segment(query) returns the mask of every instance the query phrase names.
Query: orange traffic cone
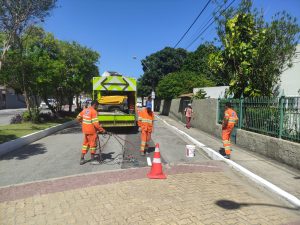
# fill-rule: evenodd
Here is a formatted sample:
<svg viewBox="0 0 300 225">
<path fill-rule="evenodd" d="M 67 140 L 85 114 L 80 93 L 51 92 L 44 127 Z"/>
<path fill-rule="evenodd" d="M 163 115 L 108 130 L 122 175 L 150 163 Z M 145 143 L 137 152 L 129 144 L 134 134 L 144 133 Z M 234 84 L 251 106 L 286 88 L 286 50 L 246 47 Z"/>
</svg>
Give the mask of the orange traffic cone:
<svg viewBox="0 0 300 225">
<path fill-rule="evenodd" d="M 163 173 L 162 168 L 161 159 L 160 157 L 159 144 L 156 144 L 153 160 L 153 161 L 150 173 L 147 174 L 148 178 L 153 179 L 166 179 L 166 175 Z"/>
</svg>

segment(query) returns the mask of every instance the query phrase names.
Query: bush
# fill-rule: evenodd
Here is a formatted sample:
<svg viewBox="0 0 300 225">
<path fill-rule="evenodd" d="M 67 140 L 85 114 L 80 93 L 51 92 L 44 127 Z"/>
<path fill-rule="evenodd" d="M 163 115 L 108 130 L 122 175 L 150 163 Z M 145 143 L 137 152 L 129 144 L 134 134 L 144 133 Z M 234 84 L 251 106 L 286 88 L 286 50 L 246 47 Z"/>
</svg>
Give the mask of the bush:
<svg viewBox="0 0 300 225">
<path fill-rule="evenodd" d="M 34 123 L 39 123 L 40 121 L 39 110 L 32 110 L 31 112 L 31 116 L 29 112 L 30 111 L 27 111 L 23 112 L 22 117 L 24 122 L 26 122 L 30 121 Z"/>
<path fill-rule="evenodd" d="M 23 111 L 22 118 L 24 122 L 27 122 L 31 120 L 31 118 L 29 112 L 30 111 L 25 111 L 24 113 Z"/>
<path fill-rule="evenodd" d="M 40 121 L 43 122 L 48 122 L 54 119 L 54 116 L 49 112 L 47 113 L 40 113 L 39 118 Z"/>
<path fill-rule="evenodd" d="M 22 123 L 22 116 L 19 114 L 17 114 L 13 116 L 10 121 L 10 124 L 18 124 Z"/>
<path fill-rule="evenodd" d="M 37 109 L 33 110 L 32 109 L 31 116 L 31 121 L 34 123 L 39 123 L 40 121 L 40 111 Z"/>
</svg>

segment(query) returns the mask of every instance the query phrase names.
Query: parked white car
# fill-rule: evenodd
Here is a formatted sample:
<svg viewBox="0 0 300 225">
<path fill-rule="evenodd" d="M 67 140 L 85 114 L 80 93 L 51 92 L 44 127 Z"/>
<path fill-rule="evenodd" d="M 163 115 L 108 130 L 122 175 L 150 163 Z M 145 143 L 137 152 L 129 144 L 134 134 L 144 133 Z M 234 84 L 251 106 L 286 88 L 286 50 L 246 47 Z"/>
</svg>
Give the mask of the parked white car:
<svg viewBox="0 0 300 225">
<path fill-rule="evenodd" d="M 56 101 L 53 99 L 48 99 L 48 101 L 51 106 L 55 106 L 56 105 Z M 40 108 L 47 108 L 47 106 L 45 102 L 43 100 L 40 104 Z"/>
</svg>

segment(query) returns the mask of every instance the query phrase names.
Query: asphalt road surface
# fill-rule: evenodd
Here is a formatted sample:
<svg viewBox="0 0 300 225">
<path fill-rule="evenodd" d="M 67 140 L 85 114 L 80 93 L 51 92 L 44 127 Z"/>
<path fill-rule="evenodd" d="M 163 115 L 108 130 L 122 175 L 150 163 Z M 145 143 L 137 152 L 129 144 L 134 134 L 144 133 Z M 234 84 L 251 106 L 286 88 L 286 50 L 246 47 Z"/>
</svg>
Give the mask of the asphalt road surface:
<svg viewBox="0 0 300 225">
<path fill-rule="evenodd" d="M 10 124 L 10 121 L 13 116 L 17 114 L 22 114 L 26 109 L 27 108 L 23 108 L 19 109 L 4 109 L 0 110 L 0 125 L 6 125 Z"/>
<path fill-rule="evenodd" d="M 0 158 L 0 186 L 3 186 L 66 176 L 90 172 L 142 167 L 147 166 L 147 156 L 152 158 L 155 144 L 159 142 L 163 163 L 197 162 L 210 160 L 205 154 L 198 151 L 195 158 L 187 158 L 185 155 L 185 147 L 189 142 L 165 126 L 161 121 L 156 120 L 149 150 L 150 154 L 143 157 L 139 155 L 140 139 L 140 133 L 135 131 L 128 131 L 128 129 L 115 129 L 111 130 L 114 135 L 110 137 L 100 135 L 101 146 L 103 146 L 102 155 L 104 162 L 100 165 L 91 165 L 87 163 L 83 165 L 79 165 L 81 151 L 82 139 L 81 127 L 79 125 L 65 129 L 55 134 L 51 135 L 29 145 L 10 153 Z M 88 152 L 86 159 L 91 158 Z"/>
</svg>

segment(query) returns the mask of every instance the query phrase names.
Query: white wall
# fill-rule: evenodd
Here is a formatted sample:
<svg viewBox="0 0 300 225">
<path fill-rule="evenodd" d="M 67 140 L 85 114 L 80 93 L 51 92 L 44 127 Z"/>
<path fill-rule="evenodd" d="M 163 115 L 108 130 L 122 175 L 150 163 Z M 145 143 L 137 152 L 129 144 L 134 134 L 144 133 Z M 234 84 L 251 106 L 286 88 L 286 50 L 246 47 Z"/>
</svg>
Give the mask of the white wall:
<svg viewBox="0 0 300 225">
<path fill-rule="evenodd" d="M 300 45 L 297 46 L 296 55 L 293 61 L 293 67 L 288 69 L 282 73 L 281 78 L 280 88 L 284 91 L 285 96 L 294 96 L 298 95 L 299 96 L 298 90 L 300 89 Z"/>
<path fill-rule="evenodd" d="M 219 86 L 215 87 L 211 87 L 195 88 L 193 89 L 193 93 L 194 95 L 201 89 L 205 91 L 207 95 L 205 95 L 209 98 L 213 98 L 215 99 L 222 98 L 226 97 L 224 96 L 225 94 L 225 90 L 229 88 L 229 86 Z"/>
</svg>

